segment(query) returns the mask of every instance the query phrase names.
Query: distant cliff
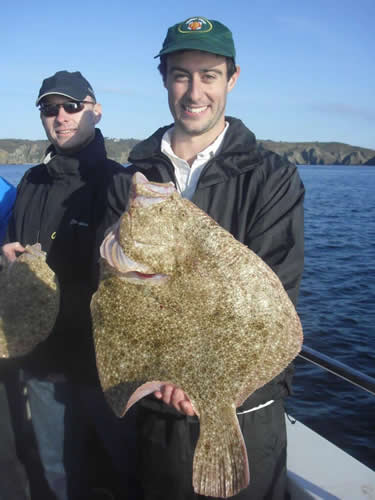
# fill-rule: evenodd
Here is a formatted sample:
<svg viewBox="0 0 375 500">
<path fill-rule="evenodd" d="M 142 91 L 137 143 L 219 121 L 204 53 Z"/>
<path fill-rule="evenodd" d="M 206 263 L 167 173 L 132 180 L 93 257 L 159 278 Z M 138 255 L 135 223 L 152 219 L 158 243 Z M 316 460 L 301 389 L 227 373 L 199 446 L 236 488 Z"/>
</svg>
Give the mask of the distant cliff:
<svg viewBox="0 0 375 500">
<path fill-rule="evenodd" d="M 261 149 L 269 149 L 279 154 L 294 163 L 299 164 L 324 165 L 361 165 L 366 164 L 371 165 L 375 165 L 375 150 L 352 146 L 347 144 L 334 142 L 279 142 L 268 140 L 258 140 L 258 147 Z M 48 140 L 38 140 L 34 141 L 17 139 L 0 139 L 0 164 L 34 164 L 40 162 L 48 145 Z M 121 163 L 126 163 L 131 149 L 140 140 L 134 139 L 121 139 L 105 138 L 106 146 L 109 157 Z"/>
<path fill-rule="evenodd" d="M 0 139 L 0 164 L 33 164 L 40 163 L 49 144 L 48 140 L 37 140 L 33 141 L 29 140 L 13 139 Z M 107 153 L 109 157 L 121 163 L 126 163 L 130 151 L 140 140 L 132 139 L 113 139 L 105 138 Z"/>
<path fill-rule="evenodd" d="M 0 164 L 29 164 L 38 163 L 43 156 L 43 153 L 48 145 L 48 140 L 43 141 L 43 140 L 34 141 L 15 139 L 0 139 Z"/>
<path fill-rule="evenodd" d="M 375 166 L 375 156 L 369 160 L 364 164 L 370 166 Z"/>
<path fill-rule="evenodd" d="M 267 140 L 259 140 L 259 148 L 269 149 L 279 154 L 290 161 L 297 164 L 320 165 L 359 165 L 366 164 L 367 161 L 374 156 L 375 150 L 357 147 L 342 143 L 334 142 L 298 142 L 294 143 L 288 142 L 278 142 Z"/>
</svg>

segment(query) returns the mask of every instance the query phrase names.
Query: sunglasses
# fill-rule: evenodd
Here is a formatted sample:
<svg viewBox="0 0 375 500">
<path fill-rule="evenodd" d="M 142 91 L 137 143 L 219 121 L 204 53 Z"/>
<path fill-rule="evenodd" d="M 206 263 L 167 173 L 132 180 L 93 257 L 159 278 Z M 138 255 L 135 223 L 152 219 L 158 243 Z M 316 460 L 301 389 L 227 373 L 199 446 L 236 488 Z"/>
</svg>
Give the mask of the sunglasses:
<svg viewBox="0 0 375 500">
<path fill-rule="evenodd" d="M 47 104 L 41 103 L 39 107 L 41 114 L 46 117 L 50 117 L 57 116 L 61 106 L 67 114 L 71 114 L 78 113 L 84 109 L 84 104 L 95 104 L 94 102 L 88 101 L 68 101 L 58 104 Z"/>
</svg>

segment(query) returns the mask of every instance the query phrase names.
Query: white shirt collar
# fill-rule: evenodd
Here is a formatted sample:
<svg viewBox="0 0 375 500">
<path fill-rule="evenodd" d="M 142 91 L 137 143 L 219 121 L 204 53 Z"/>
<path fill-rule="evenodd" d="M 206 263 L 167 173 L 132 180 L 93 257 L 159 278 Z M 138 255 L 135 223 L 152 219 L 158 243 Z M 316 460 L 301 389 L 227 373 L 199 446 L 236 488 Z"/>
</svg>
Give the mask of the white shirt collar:
<svg viewBox="0 0 375 500">
<path fill-rule="evenodd" d="M 217 154 L 222 144 L 224 137 L 229 126 L 229 122 L 225 122 L 225 127 L 216 139 L 209 146 L 199 153 L 198 152 L 197 158 L 206 159 L 207 161 Z M 172 157 L 180 159 L 174 152 L 172 148 L 171 141 L 174 125 L 164 133 L 162 138 L 161 145 L 161 152 L 165 154 L 169 157 L 172 156 Z"/>
<path fill-rule="evenodd" d="M 170 160 L 174 168 L 176 183 L 176 187 L 183 197 L 190 199 L 192 199 L 198 183 L 201 173 L 209 160 L 219 152 L 226 132 L 229 126 L 229 122 L 225 122 L 225 127 L 221 134 L 217 137 L 215 141 L 202 151 L 198 155 L 190 167 L 187 161 L 180 158 L 176 155 L 172 149 L 171 143 L 171 139 L 173 131 L 173 127 L 167 130 L 162 137 L 161 146 L 161 152 L 165 154 Z"/>
</svg>

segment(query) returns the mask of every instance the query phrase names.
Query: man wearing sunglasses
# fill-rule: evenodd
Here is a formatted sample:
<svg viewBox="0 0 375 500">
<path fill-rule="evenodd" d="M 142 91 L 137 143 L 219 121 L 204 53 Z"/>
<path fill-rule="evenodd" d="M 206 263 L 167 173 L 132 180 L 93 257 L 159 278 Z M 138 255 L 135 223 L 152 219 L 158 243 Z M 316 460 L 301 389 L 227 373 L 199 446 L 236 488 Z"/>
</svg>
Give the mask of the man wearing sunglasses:
<svg viewBox="0 0 375 500">
<path fill-rule="evenodd" d="M 2 253 L 11 261 L 29 244 L 40 243 L 47 256 L 47 262 L 56 275 L 59 283 L 61 296 L 59 313 L 51 335 L 19 363 L 24 371 L 33 424 L 45 476 L 51 489 L 58 500 L 113 498 L 107 493 L 100 496 L 90 490 L 89 472 L 86 466 L 89 460 L 86 442 L 90 436 L 90 429 L 95 429 L 119 473 L 111 472 L 121 491 L 126 495 L 127 483 L 122 470 L 131 470 L 127 453 L 135 446 L 128 432 L 130 420 L 118 420 L 106 404 L 99 386 L 91 328 L 90 299 L 97 287 L 99 248 L 106 228 L 116 221 L 126 207 L 126 168 L 107 158 L 103 136 L 96 126 L 101 119 L 102 109 L 89 82 L 78 72 L 60 71 L 43 81 L 36 103 L 47 136 L 51 144 L 48 148 L 43 162 L 27 171 L 19 184 L 17 197 Z"/>
</svg>

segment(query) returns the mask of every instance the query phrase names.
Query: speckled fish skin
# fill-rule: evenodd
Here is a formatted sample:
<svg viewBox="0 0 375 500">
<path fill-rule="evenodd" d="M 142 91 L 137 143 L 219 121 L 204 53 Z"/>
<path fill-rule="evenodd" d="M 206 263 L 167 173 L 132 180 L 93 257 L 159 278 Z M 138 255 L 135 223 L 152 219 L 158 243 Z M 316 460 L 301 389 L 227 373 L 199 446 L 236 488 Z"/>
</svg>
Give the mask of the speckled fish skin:
<svg viewBox="0 0 375 500">
<path fill-rule="evenodd" d="M 41 249 L 40 243 L 25 247 L 25 251 L 12 263 L 5 266 L 0 273 L 0 358 L 8 358 L 26 355 L 33 350 L 36 345 L 47 338 L 51 331 L 55 322 L 59 306 L 59 293 L 54 273 L 46 263 L 46 254 Z"/>
<path fill-rule="evenodd" d="M 147 183 L 143 175 L 138 173 L 133 177 L 133 195 L 129 208 L 103 242 L 102 253 L 104 257 L 102 280 L 92 302 L 92 310 L 98 369 L 103 390 L 109 403 L 117 415 L 122 416 L 135 401 L 159 387 L 164 382 L 170 382 L 182 388 L 191 400 L 200 420 L 200 437 L 195 451 L 193 469 L 193 488 L 200 495 L 226 498 L 235 495 L 249 483 L 249 470 L 246 451 L 235 410 L 249 395 L 279 374 L 301 350 L 302 330 L 298 316 L 279 279 L 263 261 L 191 202 L 174 192 L 161 200 L 151 191 L 160 184 Z M 120 248 L 130 260 L 130 265 L 121 263 L 116 267 Z M 144 206 L 142 199 L 157 197 L 157 202 Z M 155 272 L 162 277 L 160 282 L 147 279 Z M 138 263 L 141 276 L 133 277 Z"/>
</svg>

